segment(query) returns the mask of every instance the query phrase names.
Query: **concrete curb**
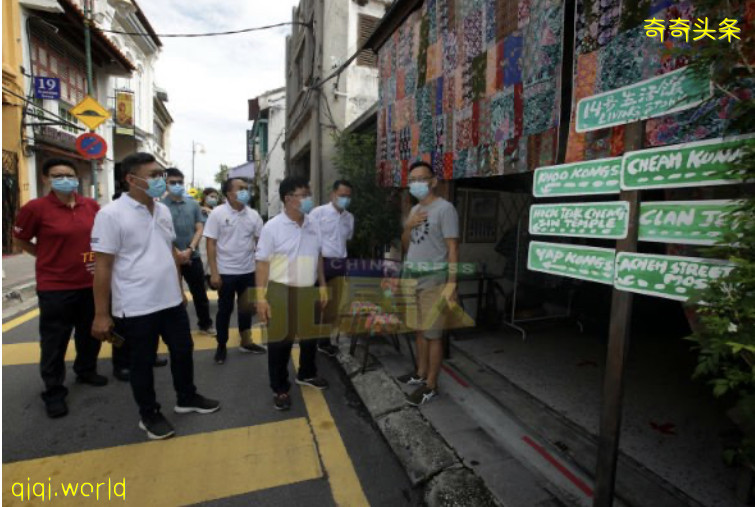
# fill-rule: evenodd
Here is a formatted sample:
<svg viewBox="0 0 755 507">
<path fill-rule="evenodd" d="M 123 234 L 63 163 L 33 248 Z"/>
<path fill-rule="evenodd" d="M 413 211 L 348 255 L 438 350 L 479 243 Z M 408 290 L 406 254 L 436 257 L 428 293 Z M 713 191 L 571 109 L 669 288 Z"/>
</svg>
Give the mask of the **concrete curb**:
<svg viewBox="0 0 755 507">
<path fill-rule="evenodd" d="M 379 429 L 404 468 L 413 486 L 423 488 L 426 504 L 430 507 L 450 506 L 491 507 L 500 505 L 481 478 L 471 470 L 463 466 L 460 459 L 443 438 L 424 417 L 419 410 L 406 404 L 405 395 L 394 379 L 387 375 L 379 361 L 371 356 L 367 359 L 371 369 L 361 374 L 365 350 L 359 346 L 354 358 L 348 352 L 348 346 L 342 345 L 337 359 Z"/>
<path fill-rule="evenodd" d="M 12 287 L 3 287 L 3 319 L 7 316 L 18 312 L 29 307 L 29 302 L 36 302 L 36 281 L 32 280 Z"/>
</svg>

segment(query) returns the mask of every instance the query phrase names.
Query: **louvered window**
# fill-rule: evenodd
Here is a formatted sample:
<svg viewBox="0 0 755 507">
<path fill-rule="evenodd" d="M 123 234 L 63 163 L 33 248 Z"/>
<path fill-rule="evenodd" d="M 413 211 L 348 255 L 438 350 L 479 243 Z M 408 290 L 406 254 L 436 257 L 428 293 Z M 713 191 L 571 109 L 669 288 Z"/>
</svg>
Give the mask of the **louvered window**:
<svg viewBox="0 0 755 507">
<path fill-rule="evenodd" d="M 380 22 L 380 18 L 375 17 L 362 14 L 358 14 L 358 47 L 361 47 L 367 40 L 374 31 Z M 358 54 L 357 59 L 357 65 L 373 67 L 377 67 L 377 55 L 367 48 Z"/>
</svg>

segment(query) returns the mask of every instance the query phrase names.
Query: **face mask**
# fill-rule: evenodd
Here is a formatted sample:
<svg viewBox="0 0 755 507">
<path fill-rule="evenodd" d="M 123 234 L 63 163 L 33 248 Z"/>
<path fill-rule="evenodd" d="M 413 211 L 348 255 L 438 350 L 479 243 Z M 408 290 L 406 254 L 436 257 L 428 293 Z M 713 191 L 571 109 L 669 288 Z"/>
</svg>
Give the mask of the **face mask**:
<svg viewBox="0 0 755 507">
<path fill-rule="evenodd" d="M 51 185 L 52 189 L 61 193 L 65 194 L 69 194 L 78 188 L 78 179 L 75 177 L 64 177 L 66 178 L 54 179 L 52 180 Z"/>
<path fill-rule="evenodd" d="M 184 186 L 180 184 L 173 184 L 168 187 L 170 193 L 175 196 L 180 196 L 184 194 Z"/>
<path fill-rule="evenodd" d="M 237 194 L 236 199 L 240 202 L 245 205 L 249 203 L 251 196 L 248 190 L 241 190 L 237 192 Z"/>
<path fill-rule="evenodd" d="M 314 202 L 312 197 L 310 196 L 305 198 L 301 200 L 300 211 L 305 214 L 309 214 L 312 210 L 314 207 Z"/>
<path fill-rule="evenodd" d="M 147 193 L 150 197 L 155 198 L 161 197 L 165 193 L 166 187 L 166 183 L 164 178 L 160 177 L 147 179 L 136 177 L 135 178 L 143 181 L 147 181 L 148 185 L 148 189 L 146 190 L 139 188 Z"/>
<path fill-rule="evenodd" d="M 351 197 L 337 197 L 337 201 L 336 204 L 338 208 L 345 210 L 349 207 L 351 201 Z"/>
<path fill-rule="evenodd" d="M 414 182 L 409 184 L 409 190 L 410 194 L 419 200 L 423 200 L 429 193 L 429 183 L 425 182 Z"/>
<path fill-rule="evenodd" d="M 213 198 L 211 196 L 210 198 L 206 198 L 205 202 L 207 205 L 208 206 L 212 208 L 216 206 L 218 202 L 217 198 Z"/>
</svg>

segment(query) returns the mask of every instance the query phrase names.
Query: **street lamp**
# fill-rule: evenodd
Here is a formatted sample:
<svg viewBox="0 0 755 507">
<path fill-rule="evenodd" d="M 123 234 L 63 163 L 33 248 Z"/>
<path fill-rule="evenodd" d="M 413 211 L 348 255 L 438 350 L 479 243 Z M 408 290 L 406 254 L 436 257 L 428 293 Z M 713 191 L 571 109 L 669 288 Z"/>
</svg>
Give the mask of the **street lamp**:
<svg viewBox="0 0 755 507">
<path fill-rule="evenodd" d="M 198 152 L 204 155 L 205 151 L 205 146 L 200 143 L 192 140 L 192 172 L 191 185 L 194 189 L 195 181 L 195 154 Z"/>
</svg>

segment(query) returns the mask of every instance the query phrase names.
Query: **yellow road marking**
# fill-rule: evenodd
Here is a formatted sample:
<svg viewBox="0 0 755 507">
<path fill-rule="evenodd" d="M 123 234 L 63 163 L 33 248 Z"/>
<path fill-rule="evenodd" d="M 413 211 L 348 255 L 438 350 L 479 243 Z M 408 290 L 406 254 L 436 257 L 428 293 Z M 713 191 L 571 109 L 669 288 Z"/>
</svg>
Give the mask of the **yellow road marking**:
<svg viewBox="0 0 755 507">
<path fill-rule="evenodd" d="M 26 322 L 35 318 L 39 315 L 39 309 L 37 308 L 7 322 L 2 324 L 2 333 L 6 332 Z"/>
<path fill-rule="evenodd" d="M 50 500 L 56 500 L 55 505 L 83 505 L 98 502 L 93 493 L 87 500 L 80 495 L 64 497 L 60 484 L 75 483 L 104 484 L 100 489 L 100 501 L 107 499 L 108 478 L 113 483 L 125 480 L 127 505 L 184 505 L 198 503 L 319 478 L 323 473 L 309 426 L 303 417 L 278 422 L 175 438 L 162 442 L 148 442 L 3 464 L 3 504 L 13 502 L 13 493 L 21 492 L 21 486 L 13 487 L 14 482 L 22 483 L 26 500 L 27 482 L 50 484 Z"/>
<path fill-rule="evenodd" d="M 13 344 L 2 344 L 2 366 L 33 364 L 38 364 L 40 359 L 40 347 L 38 342 L 25 342 Z M 192 331 L 195 350 L 215 350 L 217 342 L 214 336 L 210 336 L 198 331 Z M 229 332 L 229 347 L 240 345 L 240 336 L 237 328 L 231 328 Z M 112 346 L 104 343 L 98 358 L 110 358 L 112 354 Z M 75 360 L 75 346 L 70 342 L 66 352 L 65 361 L 71 361 Z M 252 338 L 255 343 L 261 343 L 262 335 L 260 327 L 252 327 Z M 161 340 L 158 349 L 158 353 L 167 353 L 167 348 Z"/>
<path fill-rule="evenodd" d="M 350 457 L 329 409 L 323 393 L 319 390 L 304 386 L 301 390 L 314 435 L 336 505 L 341 506 L 369 506 L 368 502 Z M 292 359 L 297 370 L 299 365 L 299 348 L 292 350 Z"/>
</svg>

